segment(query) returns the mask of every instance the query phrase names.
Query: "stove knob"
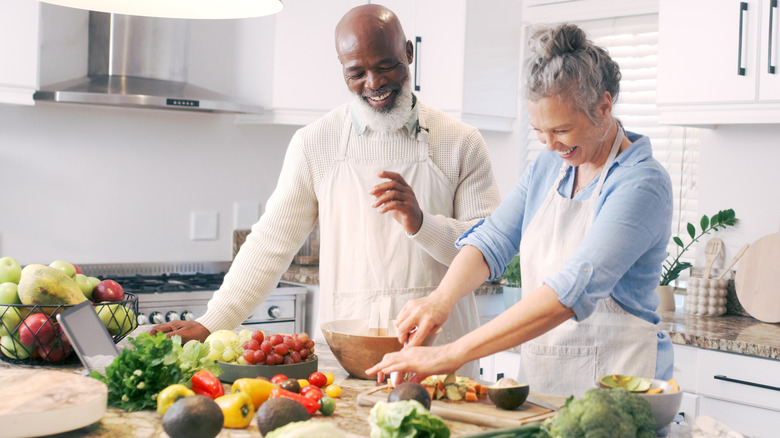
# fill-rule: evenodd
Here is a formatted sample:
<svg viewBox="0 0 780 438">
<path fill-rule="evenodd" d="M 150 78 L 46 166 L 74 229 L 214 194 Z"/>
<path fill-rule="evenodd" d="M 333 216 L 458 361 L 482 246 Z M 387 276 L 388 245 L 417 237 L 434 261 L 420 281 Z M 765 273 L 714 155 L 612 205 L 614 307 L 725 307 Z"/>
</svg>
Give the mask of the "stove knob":
<svg viewBox="0 0 780 438">
<path fill-rule="evenodd" d="M 149 319 L 145 314 L 141 313 L 137 315 L 137 321 L 138 325 L 142 325 L 149 324 Z"/>
<path fill-rule="evenodd" d="M 181 320 L 188 321 L 192 321 L 195 319 L 194 315 L 191 311 L 185 310 L 181 315 Z"/>
<path fill-rule="evenodd" d="M 153 324 L 161 324 L 165 322 L 163 315 L 159 312 L 154 312 L 150 314 L 149 319 Z"/>
<path fill-rule="evenodd" d="M 281 314 L 281 309 L 277 306 L 270 306 L 268 310 L 268 315 L 272 318 L 278 318 Z"/>
<path fill-rule="evenodd" d="M 181 319 L 179 317 L 179 316 L 178 312 L 172 311 L 170 311 L 166 313 L 165 317 L 168 322 Z"/>
</svg>

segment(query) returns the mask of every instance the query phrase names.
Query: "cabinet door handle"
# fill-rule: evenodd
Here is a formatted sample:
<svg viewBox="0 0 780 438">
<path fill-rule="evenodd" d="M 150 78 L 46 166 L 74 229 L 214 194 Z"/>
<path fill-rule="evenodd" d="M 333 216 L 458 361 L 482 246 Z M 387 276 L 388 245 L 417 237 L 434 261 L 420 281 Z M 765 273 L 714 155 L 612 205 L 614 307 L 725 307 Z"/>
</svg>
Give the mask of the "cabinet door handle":
<svg viewBox="0 0 780 438">
<path fill-rule="evenodd" d="M 740 2 L 739 31 L 738 56 L 738 75 L 745 76 L 747 70 L 743 66 L 743 46 L 745 43 L 744 32 L 746 27 L 744 23 L 748 8 L 748 2 Z"/>
<path fill-rule="evenodd" d="M 775 35 L 774 26 L 774 16 L 776 11 L 778 7 L 778 0 L 771 0 L 769 7 L 769 21 L 768 44 L 768 74 L 775 74 L 776 66 L 776 58 L 773 51 L 773 43 L 776 39 L 774 33 Z"/>
<path fill-rule="evenodd" d="M 772 390 L 776 391 L 780 391 L 780 387 L 768 385 L 742 380 L 731 378 L 721 375 L 715 375 L 713 379 L 720 380 L 735 383 Z"/>
<path fill-rule="evenodd" d="M 414 71 L 415 75 L 414 82 L 414 90 L 419 92 L 421 88 L 420 85 L 420 51 L 419 51 L 421 44 L 421 36 L 415 36 L 415 46 L 414 67 Z"/>
</svg>

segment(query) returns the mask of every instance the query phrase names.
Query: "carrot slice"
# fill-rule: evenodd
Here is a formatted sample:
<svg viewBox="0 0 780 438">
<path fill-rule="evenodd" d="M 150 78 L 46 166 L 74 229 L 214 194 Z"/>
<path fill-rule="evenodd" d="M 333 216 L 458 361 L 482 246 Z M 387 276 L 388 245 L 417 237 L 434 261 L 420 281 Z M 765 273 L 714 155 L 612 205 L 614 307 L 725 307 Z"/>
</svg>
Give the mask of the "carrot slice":
<svg viewBox="0 0 780 438">
<path fill-rule="evenodd" d="M 647 391 L 646 394 L 657 394 L 662 392 L 664 388 L 658 387 L 657 388 L 653 388 Z"/>
<path fill-rule="evenodd" d="M 471 392 L 467 392 L 465 396 L 465 399 L 467 402 L 472 401 L 478 401 L 478 397 L 476 394 L 476 393 Z"/>
</svg>

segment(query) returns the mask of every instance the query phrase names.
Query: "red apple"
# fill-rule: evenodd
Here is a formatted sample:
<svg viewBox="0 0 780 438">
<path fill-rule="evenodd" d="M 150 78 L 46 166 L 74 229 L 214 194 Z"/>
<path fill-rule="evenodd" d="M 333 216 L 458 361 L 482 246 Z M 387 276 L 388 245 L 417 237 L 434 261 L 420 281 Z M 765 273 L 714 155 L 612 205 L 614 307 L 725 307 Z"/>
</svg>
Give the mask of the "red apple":
<svg viewBox="0 0 780 438">
<path fill-rule="evenodd" d="M 79 266 L 75 264 L 73 264 L 74 267 L 76 271 L 76 274 L 83 274 L 83 272 Z"/>
<path fill-rule="evenodd" d="M 70 345 L 63 342 L 56 338 L 53 342 L 37 347 L 37 351 L 40 357 L 49 362 L 59 362 L 63 360 L 71 353 L 72 349 Z"/>
<path fill-rule="evenodd" d="M 112 302 L 124 300 L 124 291 L 121 285 L 113 280 L 107 279 L 101 281 L 94 289 L 92 294 L 93 302 Z"/>
<path fill-rule="evenodd" d="M 30 346 L 35 345 L 43 345 L 50 344 L 53 340 L 57 338 L 58 332 L 51 319 L 45 313 L 34 313 L 25 318 L 18 330 L 22 344 Z"/>
</svg>

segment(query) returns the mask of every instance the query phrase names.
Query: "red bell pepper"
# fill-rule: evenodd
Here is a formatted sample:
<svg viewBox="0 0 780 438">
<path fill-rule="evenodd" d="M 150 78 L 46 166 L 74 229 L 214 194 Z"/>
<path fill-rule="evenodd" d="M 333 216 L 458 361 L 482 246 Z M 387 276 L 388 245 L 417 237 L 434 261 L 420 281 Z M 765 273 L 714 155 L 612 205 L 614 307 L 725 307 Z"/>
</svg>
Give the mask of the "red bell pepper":
<svg viewBox="0 0 780 438">
<path fill-rule="evenodd" d="M 271 390 L 271 398 L 289 398 L 298 402 L 305 407 L 309 414 L 313 415 L 320 408 L 320 404 L 317 400 L 280 388 L 276 388 Z"/>
<path fill-rule="evenodd" d="M 191 379 L 191 388 L 194 393 L 198 395 L 202 395 L 214 399 L 225 394 L 224 388 L 222 384 L 214 374 L 207 370 L 200 370 L 193 375 Z"/>
</svg>

